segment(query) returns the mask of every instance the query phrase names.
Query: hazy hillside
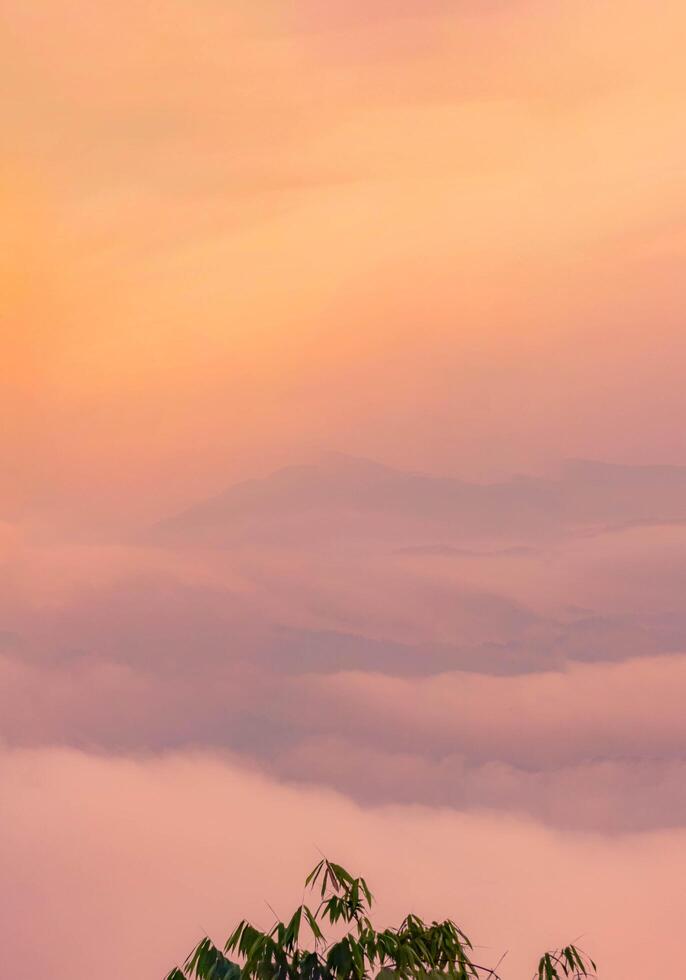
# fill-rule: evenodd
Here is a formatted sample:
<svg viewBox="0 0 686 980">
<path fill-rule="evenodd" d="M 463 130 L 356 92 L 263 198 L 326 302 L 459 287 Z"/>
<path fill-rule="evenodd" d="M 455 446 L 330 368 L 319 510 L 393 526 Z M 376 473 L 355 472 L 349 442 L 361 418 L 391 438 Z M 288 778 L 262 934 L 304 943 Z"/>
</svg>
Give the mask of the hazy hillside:
<svg viewBox="0 0 686 980">
<path fill-rule="evenodd" d="M 500 539 L 500 552 L 518 553 L 529 539 L 553 538 L 571 531 L 596 532 L 632 524 L 686 521 L 686 467 L 624 466 L 581 460 L 565 462 L 556 478 L 516 477 L 500 483 L 477 483 L 398 470 L 366 460 L 332 454 L 312 464 L 284 468 L 263 479 L 242 482 L 154 526 L 150 536 L 159 543 L 228 546 L 251 544 L 305 548 L 316 543 L 387 542 L 402 546 L 442 550 L 464 541 Z"/>
</svg>

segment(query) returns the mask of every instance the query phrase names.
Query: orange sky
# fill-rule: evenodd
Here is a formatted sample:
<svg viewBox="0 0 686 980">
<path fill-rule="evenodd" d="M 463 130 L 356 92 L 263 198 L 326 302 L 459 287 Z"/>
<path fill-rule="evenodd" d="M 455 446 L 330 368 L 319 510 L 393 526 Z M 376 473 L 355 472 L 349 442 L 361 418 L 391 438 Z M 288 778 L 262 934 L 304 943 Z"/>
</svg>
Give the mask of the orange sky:
<svg viewBox="0 0 686 980">
<path fill-rule="evenodd" d="M 684 461 L 681 368 L 684 183 L 682 4 L 607 2 L 571 8 L 564 3 L 381 4 L 372 16 L 365 5 L 300 3 L 90 4 L 62 0 L 35 5 L 5 4 L 3 192 L 10 218 L 3 227 L 6 349 L 6 509 L 14 514 L 21 504 L 151 516 L 240 475 L 323 446 L 446 472 L 489 472 L 563 454 Z"/>
</svg>

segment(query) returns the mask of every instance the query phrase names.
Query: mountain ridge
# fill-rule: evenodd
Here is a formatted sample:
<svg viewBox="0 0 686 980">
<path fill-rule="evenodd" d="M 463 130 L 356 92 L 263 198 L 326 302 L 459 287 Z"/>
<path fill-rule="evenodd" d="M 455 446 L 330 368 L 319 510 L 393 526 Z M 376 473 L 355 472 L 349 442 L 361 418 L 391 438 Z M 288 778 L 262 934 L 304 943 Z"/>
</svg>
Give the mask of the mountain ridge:
<svg viewBox="0 0 686 980">
<path fill-rule="evenodd" d="M 414 541 L 423 526 L 439 536 L 428 545 L 497 535 L 510 537 L 518 547 L 529 537 L 554 533 L 556 529 L 676 522 L 686 519 L 686 467 L 618 464 L 582 459 L 564 460 L 558 477 L 516 475 L 504 481 L 480 482 L 395 468 L 373 460 L 336 453 L 322 453 L 315 461 L 284 466 L 263 477 L 243 480 L 160 521 L 148 529 L 151 537 L 161 543 L 202 538 L 209 534 L 219 543 L 275 540 L 285 533 L 290 542 L 311 537 L 333 539 L 355 535 Z"/>
</svg>

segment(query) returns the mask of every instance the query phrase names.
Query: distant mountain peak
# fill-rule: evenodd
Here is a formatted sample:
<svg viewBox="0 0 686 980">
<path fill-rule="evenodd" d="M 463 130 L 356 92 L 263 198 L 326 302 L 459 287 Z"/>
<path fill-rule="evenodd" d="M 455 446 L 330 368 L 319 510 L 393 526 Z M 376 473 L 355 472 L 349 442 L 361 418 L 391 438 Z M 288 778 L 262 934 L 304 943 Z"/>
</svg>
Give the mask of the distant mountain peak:
<svg viewBox="0 0 686 980">
<path fill-rule="evenodd" d="M 634 478 L 639 480 L 666 477 L 686 477 L 686 467 L 677 465 L 665 464 L 641 464 L 621 463 L 585 458 L 565 458 L 560 462 L 559 473 L 562 478 L 601 478 L 624 479 Z"/>
<path fill-rule="evenodd" d="M 409 471 L 399 469 L 366 457 L 362 457 L 331 450 L 321 450 L 312 457 L 310 465 L 316 467 L 334 472 L 356 473 L 362 476 L 394 476 L 407 475 Z"/>
<path fill-rule="evenodd" d="M 325 541 L 338 547 L 379 545 L 461 548 L 464 542 L 498 540 L 501 550 L 526 540 L 562 536 L 574 528 L 602 533 L 603 529 L 686 519 L 686 467 L 624 465 L 584 459 L 564 460 L 556 478 L 516 477 L 497 483 L 478 483 L 398 469 L 367 459 L 338 452 L 319 452 L 310 462 L 283 467 L 264 477 L 234 484 L 219 494 L 190 507 L 150 530 L 154 540 L 161 542 L 183 541 L 209 547 L 262 545 L 300 549 Z"/>
</svg>

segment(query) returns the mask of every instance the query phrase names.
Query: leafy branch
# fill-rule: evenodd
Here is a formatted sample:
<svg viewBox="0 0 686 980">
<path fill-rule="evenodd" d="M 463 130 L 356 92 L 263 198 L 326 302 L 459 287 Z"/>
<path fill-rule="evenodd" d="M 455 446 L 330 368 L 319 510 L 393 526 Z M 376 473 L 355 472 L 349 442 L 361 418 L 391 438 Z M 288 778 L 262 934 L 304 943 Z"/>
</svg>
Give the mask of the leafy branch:
<svg viewBox="0 0 686 980">
<path fill-rule="evenodd" d="M 369 917 L 373 896 L 364 878 L 354 876 L 339 864 L 322 859 L 306 878 L 305 887 L 319 894 L 319 903 L 314 909 L 302 903 L 287 922 L 277 920 L 269 931 L 260 930 L 246 920 L 240 921 L 221 950 L 207 937 L 202 939 L 181 968 L 174 968 L 164 980 L 373 980 L 500 980 L 497 972 L 473 961 L 473 945 L 467 936 L 451 919 L 427 923 L 414 914 L 408 914 L 398 927 L 376 931 Z M 597 977 L 595 963 L 573 944 L 541 956 L 534 980 L 581 980 Z M 349 928 L 338 941 L 328 943 L 324 930 L 327 923 L 332 926 L 343 924 Z M 228 958 L 235 955 L 242 965 Z"/>
</svg>

